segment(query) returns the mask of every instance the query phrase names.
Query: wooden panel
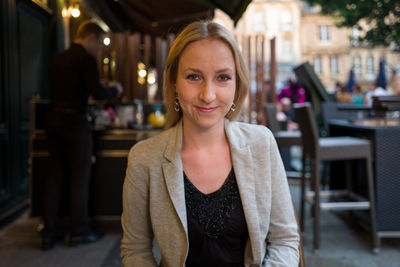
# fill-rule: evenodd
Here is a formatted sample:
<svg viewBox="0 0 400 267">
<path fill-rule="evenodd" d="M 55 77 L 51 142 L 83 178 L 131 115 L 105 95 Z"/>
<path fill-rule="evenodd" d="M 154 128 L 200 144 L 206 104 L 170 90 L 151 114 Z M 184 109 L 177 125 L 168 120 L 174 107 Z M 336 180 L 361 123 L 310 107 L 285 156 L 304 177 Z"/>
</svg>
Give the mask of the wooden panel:
<svg viewBox="0 0 400 267">
<path fill-rule="evenodd" d="M 114 52 L 113 57 L 115 61 L 115 75 L 113 78 L 118 81 L 121 82 L 124 88 L 124 96 L 125 94 L 126 86 L 124 77 L 125 77 L 124 73 L 125 69 L 125 62 L 127 57 L 127 53 L 125 53 L 127 44 L 127 37 L 128 36 L 123 33 L 117 33 L 113 35 L 113 42 Z"/>
<path fill-rule="evenodd" d="M 1 134 L 0 136 L 0 203 L 7 199 L 9 194 L 9 190 L 7 190 L 9 181 L 7 173 L 7 168 L 6 163 L 7 165 L 6 148 L 7 144 L 5 140 L 4 139 L 4 134 L 2 139 Z"/>
<path fill-rule="evenodd" d="M 143 45 L 144 49 L 143 54 L 143 61 L 146 67 L 146 70 L 149 71 L 150 66 L 151 68 L 152 63 L 151 59 L 154 54 L 152 48 L 152 40 L 150 35 L 144 35 Z M 140 99 L 147 101 L 148 99 L 147 88 L 146 84 L 142 85 L 139 85 L 140 89 Z"/>
<path fill-rule="evenodd" d="M 140 33 L 131 34 L 128 32 L 123 33 L 115 33 L 111 36 L 112 42 L 112 46 L 102 48 L 101 55 L 98 60 L 101 77 L 117 80 L 122 83 L 124 90 L 124 96 L 123 101 L 131 101 L 135 99 L 139 99 L 145 102 L 149 101 L 147 84 L 140 84 L 138 81 L 138 62 L 144 63 L 147 71 L 155 68 L 157 71 L 157 78 L 158 90 L 155 99 L 158 102 L 162 100 L 163 73 L 168 51 L 175 37 L 172 33 L 165 39 L 158 37 L 152 38 L 149 34 L 142 37 Z M 111 75 L 103 62 L 103 57 L 109 57 L 111 65 Z"/>
<path fill-rule="evenodd" d="M 19 165 L 14 174 L 13 185 L 13 189 L 16 194 L 22 193 L 27 193 L 28 187 L 28 168 L 29 146 L 28 136 L 29 128 L 29 103 L 33 95 L 40 95 L 43 97 L 48 97 L 48 45 L 49 41 L 48 22 L 48 14 L 42 11 L 32 4 L 24 1 L 18 1 L 17 6 L 17 21 L 18 29 L 17 33 L 18 51 L 18 72 L 19 80 L 18 111 L 17 131 L 15 137 L 17 142 L 14 142 L 15 148 L 17 152 L 15 156 Z"/>
<path fill-rule="evenodd" d="M 48 51 L 48 39 L 47 18 L 23 2 L 17 5 L 18 29 L 19 61 L 20 93 L 19 101 L 20 111 L 20 120 L 25 122 L 29 121 L 29 102 L 32 96 L 38 94 L 47 97 L 48 69 L 47 55 Z M 24 130 L 27 129 L 24 124 Z"/>
<path fill-rule="evenodd" d="M 43 97 L 48 97 L 48 57 L 53 52 L 49 50 L 49 21 L 52 12 L 49 8 L 41 6 L 32 1 L 24 0 L 7 0 L 1 1 L 0 8 L 0 220 L 4 219 L 8 214 L 17 211 L 28 199 L 28 190 L 29 120 L 29 101 L 32 95 L 39 94 Z M 50 0 L 53 6 L 57 6 L 56 0 Z"/>
<path fill-rule="evenodd" d="M 135 34 L 129 36 L 128 43 L 128 52 L 130 75 L 128 73 L 130 80 L 130 88 L 132 96 L 133 97 L 129 100 L 137 99 L 135 98 L 140 99 L 139 85 L 137 81 L 138 78 L 137 69 L 138 71 L 137 64 L 139 62 L 140 56 L 140 33 L 133 33 Z"/>
<path fill-rule="evenodd" d="M 5 74 L 3 73 L 5 61 L 3 56 L 1 56 L 0 59 L 0 132 L 5 126 L 4 127 L 5 119 L 5 84 L 4 86 L 5 80 Z M 4 18 L 3 9 L 0 4 L 0 55 L 4 55 L 5 54 L 4 47 L 4 42 L 5 38 L 4 33 L 4 21 L 3 23 Z M 1 131 L 0 134 L 1 136 Z"/>
<path fill-rule="evenodd" d="M 6 173 L 7 169 L 6 166 L 7 162 L 6 153 L 7 145 L 6 141 L 7 131 L 6 120 L 5 116 L 6 112 L 5 89 L 5 67 L 4 69 L 5 61 L 5 56 L 1 56 L 0 59 L 0 203 L 6 192 L 6 177 L 7 177 Z M 3 5 L 0 5 L 0 54 L 5 55 L 4 47 L 5 37 L 4 21 L 6 17 L 3 9 Z"/>
<path fill-rule="evenodd" d="M 158 87 L 156 95 L 155 100 L 161 101 L 163 96 L 163 73 L 166 61 L 166 59 L 168 51 L 167 52 L 168 46 L 167 41 L 157 36 L 156 41 L 156 51 L 155 55 L 156 57 L 155 61 L 157 74 L 157 83 Z"/>
</svg>

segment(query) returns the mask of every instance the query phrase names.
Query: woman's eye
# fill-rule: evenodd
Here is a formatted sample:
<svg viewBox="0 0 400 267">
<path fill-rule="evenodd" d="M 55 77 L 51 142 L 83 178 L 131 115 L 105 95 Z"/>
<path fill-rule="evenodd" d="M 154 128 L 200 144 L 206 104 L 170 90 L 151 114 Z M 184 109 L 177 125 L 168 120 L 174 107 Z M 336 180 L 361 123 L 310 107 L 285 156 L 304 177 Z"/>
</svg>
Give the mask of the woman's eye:
<svg viewBox="0 0 400 267">
<path fill-rule="evenodd" d="M 218 80 L 223 81 L 227 81 L 231 79 L 232 78 L 228 75 L 220 75 L 218 78 Z"/>
<path fill-rule="evenodd" d="M 195 81 L 200 79 L 200 76 L 197 74 L 190 74 L 186 76 L 187 79 Z"/>
</svg>

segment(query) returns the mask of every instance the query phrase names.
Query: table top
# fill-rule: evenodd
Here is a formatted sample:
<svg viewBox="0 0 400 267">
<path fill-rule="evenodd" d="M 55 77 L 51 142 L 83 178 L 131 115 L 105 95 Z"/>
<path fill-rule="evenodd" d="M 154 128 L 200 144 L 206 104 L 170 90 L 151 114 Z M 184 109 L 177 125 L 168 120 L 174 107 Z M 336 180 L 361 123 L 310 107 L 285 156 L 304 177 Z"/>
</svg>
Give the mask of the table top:
<svg viewBox="0 0 400 267">
<path fill-rule="evenodd" d="M 398 120 L 373 119 L 348 120 L 338 119 L 333 119 L 328 121 L 329 125 L 346 127 L 353 128 L 374 129 L 395 129 L 400 128 L 400 121 Z"/>
</svg>

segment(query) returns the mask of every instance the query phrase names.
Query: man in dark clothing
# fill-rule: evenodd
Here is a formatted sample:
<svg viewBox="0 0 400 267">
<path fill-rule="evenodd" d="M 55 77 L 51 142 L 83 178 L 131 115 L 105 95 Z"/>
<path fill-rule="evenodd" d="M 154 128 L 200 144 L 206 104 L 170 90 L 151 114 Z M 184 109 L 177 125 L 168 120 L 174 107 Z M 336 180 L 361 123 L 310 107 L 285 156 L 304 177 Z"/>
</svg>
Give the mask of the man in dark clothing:
<svg viewBox="0 0 400 267">
<path fill-rule="evenodd" d="M 53 248 L 56 242 L 61 240 L 62 235 L 59 231 L 57 223 L 60 201 L 64 185 L 67 185 L 70 221 L 71 225 L 69 244 L 74 245 L 97 241 L 102 235 L 92 231 L 89 225 L 88 199 L 91 170 L 92 142 L 91 129 L 86 116 L 89 94 L 98 99 L 111 98 L 121 93 L 122 89 L 118 83 L 116 87 L 103 87 L 99 80 L 96 58 L 103 39 L 103 31 L 96 23 L 86 22 L 79 27 L 76 40 L 69 49 L 58 55 L 51 66 L 50 73 L 50 111 L 47 115 L 47 120 L 46 130 L 48 138 L 50 158 L 49 173 L 44 185 L 43 206 L 43 216 L 44 224 L 42 244 L 42 249 L 47 250 Z"/>
</svg>

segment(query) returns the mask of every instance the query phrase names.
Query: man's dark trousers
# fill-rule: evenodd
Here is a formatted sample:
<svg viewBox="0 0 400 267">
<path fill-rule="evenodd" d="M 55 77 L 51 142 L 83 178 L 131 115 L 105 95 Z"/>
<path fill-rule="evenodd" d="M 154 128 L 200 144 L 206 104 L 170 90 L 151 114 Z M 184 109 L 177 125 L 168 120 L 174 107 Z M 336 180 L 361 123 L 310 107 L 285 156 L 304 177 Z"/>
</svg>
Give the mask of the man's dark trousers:
<svg viewBox="0 0 400 267">
<path fill-rule="evenodd" d="M 86 234 L 89 230 L 89 213 L 88 209 L 89 201 L 89 185 L 91 173 L 92 140 L 91 133 L 91 129 L 87 121 L 85 114 L 73 112 L 52 112 L 47 115 L 47 125 L 46 129 L 50 155 L 49 174 L 46 178 L 44 186 L 43 205 L 45 233 L 54 234 L 58 231 L 57 225 L 60 202 L 63 190 L 63 186 L 68 186 L 69 193 L 68 197 L 69 211 L 71 227 L 71 235 L 77 235 Z"/>
</svg>

